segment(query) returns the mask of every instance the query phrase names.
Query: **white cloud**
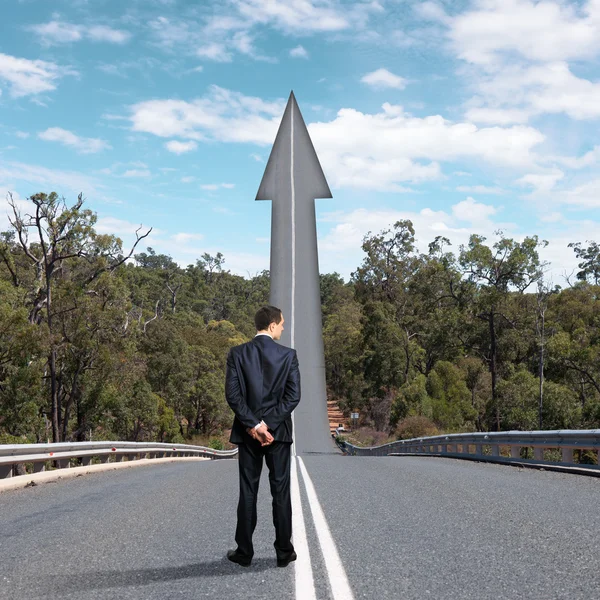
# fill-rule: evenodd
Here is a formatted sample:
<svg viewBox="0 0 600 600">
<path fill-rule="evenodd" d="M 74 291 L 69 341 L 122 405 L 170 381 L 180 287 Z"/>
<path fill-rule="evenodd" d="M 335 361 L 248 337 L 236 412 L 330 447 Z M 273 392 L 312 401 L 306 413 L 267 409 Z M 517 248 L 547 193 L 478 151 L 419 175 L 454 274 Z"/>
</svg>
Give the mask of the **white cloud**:
<svg viewBox="0 0 600 600">
<path fill-rule="evenodd" d="M 402 182 L 415 183 L 442 178 L 440 161 L 475 160 L 522 171 L 537 165 L 534 147 L 544 140 L 544 136 L 534 128 L 523 126 L 479 128 L 469 123 L 453 123 L 438 115 L 421 118 L 411 116 L 398 106 L 385 103 L 380 113 L 370 114 L 346 108 L 339 111 L 335 120 L 327 123 L 313 123 L 308 127 L 325 173 L 333 187 L 352 187 L 402 191 Z"/>
<path fill-rule="evenodd" d="M 77 25 L 56 21 L 52 21 L 44 24 L 31 25 L 28 29 L 37 35 L 42 43 L 51 44 L 70 43 L 80 41 L 83 37 L 82 28 Z"/>
<path fill-rule="evenodd" d="M 492 205 L 488 205 L 476 202 L 472 197 L 468 197 L 467 199 L 458 203 L 452 207 L 452 214 L 458 221 L 465 221 L 474 226 L 489 226 L 491 217 L 496 214 L 498 209 Z"/>
<path fill-rule="evenodd" d="M 406 113 L 402 107 L 385 103 L 380 112 L 373 114 L 365 113 L 349 108 L 339 110 L 334 120 L 309 124 L 309 132 L 331 185 L 393 191 L 407 191 L 405 184 L 442 178 L 441 161 L 474 160 L 515 169 L 521 173 L 540 168 L 534 148 L 546 139 L 537 129 L 521 125 L 506 127 L 478 127 L 471 123 L 454 123 L 438 115 L 418 118 Z M 131 106 L 132 130 L 150 133 L 162 137 L 177 137 L 193 141 L 205 139 L 226 142 L 248 142 L 268 146 L 273 143 L 285 104 L 283 100 L 272 102 L 213 86 L 208 95 L 190 102 L 179 100 L 152 100 Z"/>
<path fill-rule="evenodd" d="M 135 223 L 109 216 L 102 216 L 99 217 L 95 226 L 95 230 L 99 233 L 104 234 L 112 234 L 120 237 L 124 235 L 134 235 L 137 230 L 142 226 L 142 232 L 146 231 L 148 227 L 140 223 Z M 159 231 L 153 229 L 153 233 L 156 235 Z"/>
<path fill-rule="evenodd" d="M 55 45 L 72 43 L 87 39 L 98 42 L 106 42 L 120 44 L 124 44 L 131 38 L 131 34 L 127 31 L 114 29 L 110 27 L 102 25 L 85 26 L 54 20 L 47 23 L 33 25 L 27 28 L 39 37 L 39 41 L 45 45 Z"/>
<path fill-rule="evenodd" d="M 556 212 L 556 211 L 551 213 L 542 215 L 541 214 L 540 219 L 543 223 L 544 222 L 552 223 L 561 221 L 563 219 L 563 215 L 559 212 Z"/>
<path fill-rule="evenodd" d="M 232 54 L 226 50 L 226 48 L 223 44 L 215 43 L 211 43 L 206 45 L 202 46 L 197 49 L 196 54 L 198 57 L 203 58 L 217 62 L 232 62 Z"/>
<path fill-rule="evenodd" d="M 471 234 L 476 233 L 486 238 L 486 244 L 490 245 L 499 239 L 494 231 L 502 230 L 505 236 L 520 241 L 526 236 L 538 235 L 539 239 L 549 240 L 549 246 L 539 250 L 541 260 L 551 261 L 550 269 L 546 277 L 564 286 L 563 275 L 571 273 L 577 266 L 576 255 L 566 246 L 571 242 L 597 238 L 597 222 L 561 219 L 559 213 L 554 213 L 542 230 L 519 229 L 513 224 L 494 220 L 498 213 L 496 207 L 465 201 L 454 205 L 449 212 L 432 210 L 427 208 L 417 211 L 402 211 L 391 209 L 370 210 L 363 208 L 346 212 L 326 213 L 318 220 L 333 225 L 327 233 L 319 236 L 320 266 L 323 273 L 336 271 L 346 278 L 361 264 L 364 257 L 361 247 L 363 237 L 370 232 L 375 234 L 385 229 L 390 229 L 397 220 L 410 219 L 414 225 L 417 249 L 421 252 L 427 252 L 429 243 L 438 235 L 442 235 L 450 240 L 452 244 L 447 250 L 457 255 L 461 244 L 466 245 Z M 456 215 L 467 217 L 474 208 L 476 219 L 461 221 Z"/>
<path fill-rule="evenodd" d="M 500 195 L 505 192 L 500 188 L 481 185 L 476 185 L 474 186 L 459 186 L 455 189 L 460 192 L 481 194 L 492 195 Z"/>
<path fill-rule="evenodd" d="M 551 190 L 556 184 L 559 181 L 564 178 L 564 173 L 556 168 L 547 172 L 533 173 L 528 174 L 518 179 L 516 183 L 521 185 L 534 187 L 537 192 L 543 192 Z"/>
<path fill-rule="evenodd" d="M 90 27 L 87 31 L 87 37 L 93 41 L 103 41 L 118 44 L 123 44 L 129 41 L 131 37 L 131 33 L 127 31 L 113 29 L 109 27 L 97 25 Z"/>
<path fill-rule="evenodd" d="M 252 158 L 256 161 L 260 163 L 264 163 L 265 161 L 265 159 L 261 156 L 259 154 L 253 153 L 249 155 Z"/>
<path fill-rule="evenodd" d="M 199 15 L 199 11 L 186 15 L 185 20 L 161 16 L 148 22 L 148 26 L 157 44 L 166 51 L 177 52 L 219 62 L 230 62 L 237 52 L 260 61 L 277 62 L 276 58 L 263 55 L 253 44 L 257 37 L 264 38 L 261 30 L 269 28 L 291 36 L 352 31 L 365 37 L 371 35 L 368 27 L 370 15 L 385 11 L 378 0 L 362 0 L 351 2 L 343 0 L 229 0 L 214 5 L 209 15 Z M 305 57 L 299 47 L 292 51 L 292 56 Z"/>
<path fill-rule="evenodd" d="M 449 16 L 437 5 L 437 14 L 430 17 L 446 28 L 450 49 L 469 66 L 459 71 L 470 82 L 475 95 L 467 104 L 466 119 L 476 123 L 507 125 L 511 123 L 525 123 L 537 115 L 563 113 L 576 120 L 593 119 L 600 116 L 600 83 L 572 73 L 570 61 L 582 63 L 596 58 L 600 52 L 600 2 L 596 0 L 583 0 L 579 3 L 556 0 L 475 0 L 469 9 L 456 16 Z"/>
<path fill-rule="evenodd" d="M 551 196 L 551 199 L 574 207 L 594 209 L 600 208 L 600 179 L 597 178 L 577 186 L 573 188 L 554 192 Z M 597 231 L 594 237 L 598 237 Z M 598 226 L 596 223 L 596 230 Z"/>
<path fill-rule="evenodd" d="M 183 183 L 191 183 L 195 181 L 195 177 L 191 176 L 183 176 L 180 181 Z"/>
<path fill-rule="evenodd" d="M 387 88 L 404 89 L 408 82 L 407 80 L 390 72 L 386 68 L 381 68 L 362 77 L 361 82 L 365 83 L 374 88 L 383 89 Z"/>
<path fill-rule="evenodd" d="M 150 170 L 146 169 L 130 169 L 132 170 L 127 170 L 123 173 L 122 177 L 129 178 L 146 178 L 151 176 Z"/>
<path fill-rule="evenodd" d="M 511 122 L 521 122 L 535 115 L 549 113 L 564 113 L 574 119 L 588 119 L 600 116 L 600 84 L 575 76 L 566 62 L 556 62 L 540 65 L 525 66 L 519 65 L 506 66 L 489 75 L 480 77 L 474 85 L 479 98 L 474 101 L 485 102 L 490 106 L 470 108 L 467 114 L 468 118 L 475 121 L 504 123 Z"/>
<path fill-rule="evenodd" d="M 14 182 L 14 190 L 19 192 L 23 195 L 28 195 L 42 191 L 46 192 L 55 191 L 60 194 L 77 194 L 83 192 L 87 196 L 98 193 L 99 185 L 95 179 L 76 171 L 66 171 L 49 169 L 43 166 L 3 160 L 0 164 L 0 181 Z"/>
<path fill-rule="evenodd" d="M 131 107 L 132 130 L 140 132 L 151 133 L 160 137 L 177 137 L 194 140 L 200 140 L 204 138 L 229 142 L 251 142 L 265 145 L 272 144 L 285 106 L 284 101 L 266 102 L 259 98 L 249 96 L 212 85 L 208 95 L 190 102 L 179 100 L 153 100 L 139 103 Z"/>
<path fill-rule="evenodd" d="M 588 0 L 583 11 L 578 11 L 576 5 L 549 0 L 538 2 L 531 0 L 479 0 L 474 3 L 474 9 L 445 21 L 450 25 L 450 38 L 459 57 L 469 62 L 482 65 L 490 65 L 503 60 L 505 56 L 516 53 L 527 60 L 546 62 L 591 58 L 600 50 L 600 8 L 596 0 Z"/>
<path fill-rule="evenodd" d="M 8 204 L 10 194 L 12 195 L 12 199 L 18 211 L 24 214 L 32 209 L 33 204 L 20 196 L 19 193 L 0 183 L 0 231 L 6 231 L 11 229 L 9 218 L 12 219 L 14 217 L 12 208 Z"/>
<path fill-rule="evenodd" d="M 467 120 L 476 123 L 507 125 L 514 123 L 526 123 L 532 115 L 531 111 L 520 109 L 487 108 L 485 107 L 479 108 L 475 107 L 468 110 L 465 116 Z"/>
<path fill-rule="evenodd" d="M 28 139 L 30 136 L 30 134 L 26 132 L 21 131 L 17 131 L 15 135 L 16 135 L 17 138 L 22 139 Z"/>
<path fill-rule="evenodd" d="M 317 0 L 232 0 L 242 17 L 255 24 L 270 25 L 288 32 L 331 31 L 338 31 L 349 27 L 351 22 L 341 7 L 337 7 L 331 2 L 324 3 Z"/>
<path fill-rule="evenodd" d="M 197 143 L 193 141 L 183 142 L 173 140 L 166 143 L 165 146 L 170 152 L 177 154 L 181 154 L 189 152 L 197 149 Z"/>
<path fill-rule="evenodd" d="M 0 80 L 8 83 L 10 87 L 10 93 L 14 98 L 38 94 L 56 89 L 56 84 L 59 79 L 68 75 L 77 75 L 77 72 L 68 67 L 63 67 L 51 62 L 39 60 L 29 60 L 0 53 Z"/>
<path fill-rule="evenodd" d="M 478 233 L 490 238 L 494 237 L 493 232 L 498 226 L 491 221 L 486 221 L 475 231 L 470 223 L 460 221 L 454 214 L 425 208 L 419 211 L 402 211 L 391 209 L 369 210 L 361 208 L 349 212 L 325 213 L 323 221 L 334 223 L 328 233 L 319 238 L 320 263 L 322 272 L 337 271 L 346 278 L 362 263 L 364 254 L 361 249 L 363 237 L 370 232 L 375 234 L 385 229 L 390 229 L 396 221 L 407 219 L 411 220 L 415 228 L 417 249 L 422 252 L 427 252 L 429 243 L 437 236 L 442 235 L 450 239 L 453 245 L 449 250 L 457 252 L 459 244 L 467 244 L 470 233 Z"/>
<path fill-rule="evenodd" d="M 596 146 L 581 157 L 572 157 L 556 156 L 548 157 L 548 160 L 565 166 L 572 169 L 582 169 L 597 164 L 600 158 L 600 146 Z"/>
<path fill-rule="evenodd" d="M 308 58 L 308 53 L 306 50 L 302 45 L 299 45 L 291 49 L 289 53 L 290 57 L 295 58 Z"/>
<path fill-rule="evenodd" d="M 38 138 L 47 141 L 51 141 L 58 142 L 75 149 L 80 153 L 87 154 L 96 153 L 106 149 L 111 149 L 111 146 L 104 140 L 96 138 L 83 138 L 67 130 L 58 127 L 54 127 L 38 133 Z"/>
<path fill-rule="evenodd" d="M 191 35 L 189 24 L 187 21 L 174 22 L 165 17 L 161 16 L 147 24 L 157 39 L 158 45 L 165 49 L 171 49 L 178 45 L 189 43 Z"/>
<path fill-rule="evenodd" d="M 218 184 L 204 184 L 200 186 L 202 190 L 203 189 L 209 191 L 215 191 L 220 188 L 227 189 L 233 189 L 235 186 L 235 184 L 227 183 L 220 183 Z"/>
</svg>

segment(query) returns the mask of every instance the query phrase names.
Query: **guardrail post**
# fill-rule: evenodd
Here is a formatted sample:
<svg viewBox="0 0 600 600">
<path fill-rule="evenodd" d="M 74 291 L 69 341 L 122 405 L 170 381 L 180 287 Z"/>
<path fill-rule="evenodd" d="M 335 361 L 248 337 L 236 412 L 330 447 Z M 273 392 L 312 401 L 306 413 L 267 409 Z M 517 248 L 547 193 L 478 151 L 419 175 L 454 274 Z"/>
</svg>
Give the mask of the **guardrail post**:
<svg viewBox="0 0 600 600">
<path fill-rule="evenodd" d="M 44 472 L 45 470 L 45 463 L 43 462 L 34 462 L 33 465 L 33 472 L 35 473 Z"/>
<path fill-rule="evenodd" d="M 516 444 L 511 444 L 510 449 L 510 454 L 511 458 L 520 458 L 520 446 Z"/>
<path fill-rule="evenodd" d="M 475 451 L 477 455 L 483 455 L 483 445 L 479 443 L 477 444 L 475 444 Z"/>
<path fill-rule="evenodd" d="M 90 456 L 85 456 L 81 458 L 81 462 L 82 466 L 89 466 L 91 463 L 92 457 Z"/>
<path fill-rule="evenodd" d="M 13 464 L 8 464 L 10 465 L 0 465 L 0 479 L 4 478 L 8 478 L 12 477 L 12 470 Z"/>
<path fill-rule="evenodd" d="M 498 444 L 490 444 L 491 454 L 494 457 L 499 457 L 500 455 L 500 448 Z"/>
<path fill-rule="evenodd" d="M 564 447 L 562 449 L 562 462 L 565 463 L 572 463 L 573 461 L 573 449 Z"/>
<path fill-rule="evenodd" d="M 544 448 L 542 447 L 534 447 L 534 458 L 537 460 L 543 461 L 544 459 Z"/>
</svg>

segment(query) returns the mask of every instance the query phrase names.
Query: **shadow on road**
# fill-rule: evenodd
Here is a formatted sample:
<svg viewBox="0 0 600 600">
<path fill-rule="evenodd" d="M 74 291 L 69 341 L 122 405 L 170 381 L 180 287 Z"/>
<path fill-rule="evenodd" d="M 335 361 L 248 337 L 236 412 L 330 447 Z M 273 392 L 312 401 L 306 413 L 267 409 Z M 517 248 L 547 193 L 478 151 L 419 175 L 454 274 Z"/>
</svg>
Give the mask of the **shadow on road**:
<svg viewBox="0 0 600 600">
<path fill-rule="evenodd" d="M 20 593 L 27 592 L 28 595 L 42 595 L 46 597 L 54 592 L 60 592 L 60 597 L 67 594 L 82 592 L 98 589 L 119 588 L 143 586 L 155 583 L 207 577 L 240 575 L 277 568 L 275 558 L 257 558 L 250 567 L 245 568 L 232 563 L 225 557 L 220 560 L 179 566 L 135 569 L 123 571 L 119 570 L 93 572 L 67 573 L 59 573 L 45 577 L 45 582 L 30 583 L 25 590 L 20 588 Z"/>
</svg>

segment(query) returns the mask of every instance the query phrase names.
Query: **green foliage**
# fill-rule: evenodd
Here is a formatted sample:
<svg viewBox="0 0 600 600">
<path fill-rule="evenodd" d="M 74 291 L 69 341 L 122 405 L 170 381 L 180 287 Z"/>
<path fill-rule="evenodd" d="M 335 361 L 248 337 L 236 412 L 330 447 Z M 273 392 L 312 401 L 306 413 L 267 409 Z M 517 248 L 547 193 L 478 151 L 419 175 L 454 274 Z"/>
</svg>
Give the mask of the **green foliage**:
<svg viewBox="0 0 600 600">
<path fill-rule="evenodd" d="M 457 367 L 451 363 L 443 361 L 439 361 L 427 377 L 426 388 L 431 401 L 431 419 L 446 431 L 471 431 L 474 427 L 474 423 L 477 413 L 470 402 L 471 396 L 467 387 L 463 372 Z"/>
<path fill-rule="evenodd" d="M 175 442 L 199 438 L 221 446 L 233 417 L 224 397 L 225 361 L 229 348 L 254 336 L 253 313 L 269 301 L 269 271 L 244 278 L 228 272 L 223 254 L 206 254 L 184 268 L 151 248 L 134 253 L 144 234 L 128 252 L 119 238 L 95 232 L 96 214 L 84 208 L 82 196 L 71 207 L 54 193 L 33 195 L 24 217 L 14 205 L 11 231 L 0 232 L 0 441 L 116 439 Z M 503 237 L 491 246 L 477 234 L 454 256 L 447 238 L 436 237 L 426 254 L 418 253 L 414 225 L 406 219 L 363 239 L 364 260 L 347 283 L 336 273 L 320 275 L 327 393 L 346 412 L 359 410 L 365 427 L 352 433 L 352 441 L 381 444 L 391 436 L 414 437 L 444 432 L 498 429 L 536 429 L 539 424 L 540 386 L 543 394 L 542 425 L 544 429 L 600 427 L 600 299 L 598 245 L 591 241 L 571 244 L 581 262 L 576 284 L 564 290 L 543 282 L 538 250 L 546 244 L 533 235 L 520 242 Z M 528 290 L 535 282 L 541 286 L 537 293 Z"/>
<path fill-rule="evenodd" d="M 434 436 L 439 434 L 439 430 L 435 423 L 430 419 L 424 416 L 411 416 L 402 420 L 398 425 L 396 429 L 396 435 L 398 440 L 409 439 Z"/>
<path fill-rule="evenodd" d="M 221 439 L 217 438 L 211 438 L 208 443 L 208 447 L 217 450 L 224 450 L 224 445 Z"/>
</svg>

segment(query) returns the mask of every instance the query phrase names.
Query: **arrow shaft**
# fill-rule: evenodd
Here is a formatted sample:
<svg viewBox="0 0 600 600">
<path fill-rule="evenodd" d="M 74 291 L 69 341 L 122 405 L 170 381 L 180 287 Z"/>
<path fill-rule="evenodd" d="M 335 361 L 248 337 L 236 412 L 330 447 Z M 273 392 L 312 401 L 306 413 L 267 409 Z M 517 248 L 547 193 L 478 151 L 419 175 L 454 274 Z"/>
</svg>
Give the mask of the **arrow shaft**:
<svg viewBox="0 0 600 600">
<path fill-rule="evenodd" d="M 296 452 L 310 451 L 331 452 L 333 448 L 329 434 L 326 407 L 326 387 L 316 227 L 315 198 L 331 198 L 331 193 L 321 168 L 305 124 L 292 93 L 278 131 L 256 198 L 256 200 L 272 200 L 270 277 L 271 281 L 270 303 L 283 309 L 286 324 L 280 343 L 297 349 L 302 385 L 302 400 L 294 413 L 295 426 L 299 434 L 295 439 Z"/>
</svg>

